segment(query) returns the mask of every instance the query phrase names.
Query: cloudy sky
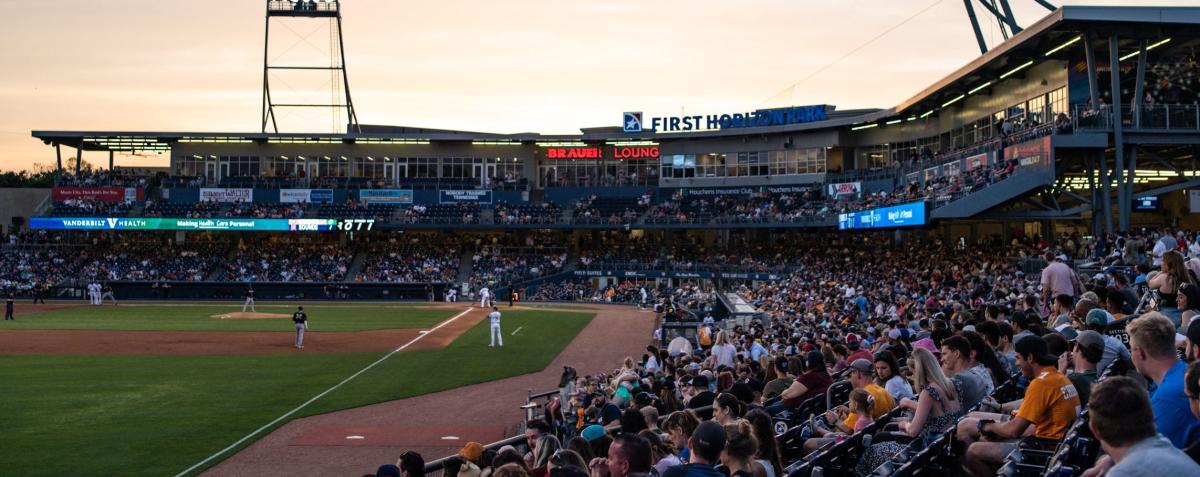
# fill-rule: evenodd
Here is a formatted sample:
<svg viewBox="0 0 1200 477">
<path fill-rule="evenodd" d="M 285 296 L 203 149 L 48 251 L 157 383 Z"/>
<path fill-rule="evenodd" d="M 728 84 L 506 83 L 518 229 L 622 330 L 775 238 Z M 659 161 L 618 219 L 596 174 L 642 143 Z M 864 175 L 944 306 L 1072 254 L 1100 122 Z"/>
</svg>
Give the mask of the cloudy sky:
<svg viewBox="0 0 1200 477">
<path fill-rule="evenodd" d="M 344 0 L 343 12 L 350 85 L 360 122 L 495 132 L 571 133 L 582 127 L 618 125 L 621 111 L 644 111 L 647 116 L 745 111 L 760 107 L 825 103 L 844 108 L 891 107 L 979 55 L 961 0 L 569 0 L 441 1 Z M 134 0 L 27 2 L 0 0 L 6 14 L 0 16 L 0 115 L 0 171 L 53 163 L 53 150 L 29 136 L 30 130 L 258 131 L 262 80 L 264 4 L 253 0 Z M 272 21 L 271 59 L 274 64 L 327 64 L 330 56 L 328 21 Z M 273 75 L 273 91 L 280 99 L 330 101 L 328 73 Z M 280 128 L 289 132 L 328 132 L 343 122 L 328 111 L 290 111 L 280 115 Z M 1021 25 L 1029 25 L 1048 13 L 1032 0 L 1011 0 Z M 165 157 L 120 157 L 118 165 L 165 165 Z M 1109 2 L 1092 0 L 1073 4 L 1190 4 L 1195 1 Z M 985 22 L 985 36 L 994 44 L 1002 40 L 994 22 Z"/>
</svg>

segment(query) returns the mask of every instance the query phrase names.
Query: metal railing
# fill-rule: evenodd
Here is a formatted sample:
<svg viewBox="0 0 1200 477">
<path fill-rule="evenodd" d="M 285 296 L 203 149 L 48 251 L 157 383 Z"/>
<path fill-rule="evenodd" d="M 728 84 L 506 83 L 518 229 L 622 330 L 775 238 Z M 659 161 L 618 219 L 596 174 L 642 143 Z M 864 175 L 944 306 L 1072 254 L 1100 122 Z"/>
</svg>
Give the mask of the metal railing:
<svg viewBox="0 0 1200 477">
<path fill-rule="evenodd" d="M 1127 108 L 1123 108 L 1122 115 L 1122 125 L 1129 129 L 1136 130 L 1200 130 L 1200 105 L 1194 104 L 1158 104 L 1150 106 L 1141 105 L 1140 117 L 1134 117 L 1133 111 Z M 1102 105 L 1094 111 L 1086 105 L 1074 105 L 1074 125 L 1077 130 L 1111 130 L 1114 125 L 1112 108 L 1108 105 Z"/>
</svg>

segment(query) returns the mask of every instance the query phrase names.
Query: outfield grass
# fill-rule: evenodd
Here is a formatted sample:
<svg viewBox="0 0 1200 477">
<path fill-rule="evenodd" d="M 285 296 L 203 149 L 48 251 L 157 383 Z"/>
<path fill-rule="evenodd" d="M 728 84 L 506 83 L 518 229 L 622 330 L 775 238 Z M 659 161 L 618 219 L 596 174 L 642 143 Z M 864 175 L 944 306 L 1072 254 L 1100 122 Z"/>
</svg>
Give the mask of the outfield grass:
<svg viewBox="0 0 1200 477">
<path fill-rule="evenodd" d="M 0 329 L 34 329 L 147 331 L 293 331 L 291 318 L 249 319 L 217 319 L 214 315 L 241 311 L 241 304 L 167 305 L 135 305 L 97 307 L 85 306 L 17 316 L 17 320 L 0 322 Z M 428 328 L 458 313 L 455 309 L 445 308 L 437 309 L 408 306 L 365 306 L 307 305 L 303 307 L 309 318 L 311 331 L 359 331 L 402 328 Z M 293 305 L 258 305 L 256 312 L 291 315 L 297 308 Z"/>
<path fill-rule="evenodd" d="M 68 475 L 80 472 L 96 475 L 174 475 L 222 449 L 378 359 L 379 353 L 318 354 L 313 353 L 237 356 L 0 356 L 0 383 L 4 383 L 0 406 L 0 475 Z M 542 370 L 592 319 L 592 314 L 523 310 L 504 312 L 506 347 L 488 348 L 488 321 L 482 321 L 445 349 L 399 353 L 296 414 L 295 418 L 429 393 Z"/>
</svg>

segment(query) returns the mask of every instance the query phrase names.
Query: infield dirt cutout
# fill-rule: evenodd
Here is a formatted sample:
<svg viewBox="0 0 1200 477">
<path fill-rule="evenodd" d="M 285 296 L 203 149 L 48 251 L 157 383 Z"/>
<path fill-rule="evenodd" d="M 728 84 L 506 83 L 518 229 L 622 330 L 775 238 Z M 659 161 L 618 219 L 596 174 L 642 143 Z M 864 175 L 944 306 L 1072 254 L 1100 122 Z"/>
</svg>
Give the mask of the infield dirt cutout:
<svg viewBox="0 0 1200 477">
<path fill-rule="evenodd" d="M 210 315 L 211 318 L 222 319 L 274 319 L 291 318 L 292 315 L 288 314 L 274 313 L 252 312 L 232 312 L 230 313 L 225 313 Z"/>
</svg>

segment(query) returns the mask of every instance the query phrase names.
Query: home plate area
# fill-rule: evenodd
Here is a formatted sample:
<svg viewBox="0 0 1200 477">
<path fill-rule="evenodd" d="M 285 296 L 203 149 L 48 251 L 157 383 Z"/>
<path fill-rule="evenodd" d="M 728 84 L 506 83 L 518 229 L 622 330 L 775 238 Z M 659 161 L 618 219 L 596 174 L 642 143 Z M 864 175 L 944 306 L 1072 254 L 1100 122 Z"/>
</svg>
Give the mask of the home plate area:
<svg viewBox="0 0 1200 477">
<path fill-rule="evenodd" d="M 507 430 L 504 425 L 467 427 L 459 426 L 393 426 L 353 427 L 328 427 L 316 428 L 293 439 L 289 444 L 297 446 L 361 446 L 412 447 L 458 447 L 472 441 L 484 443 L 500 441 L 509 436 L 505 434 Z"/>
</svg>

